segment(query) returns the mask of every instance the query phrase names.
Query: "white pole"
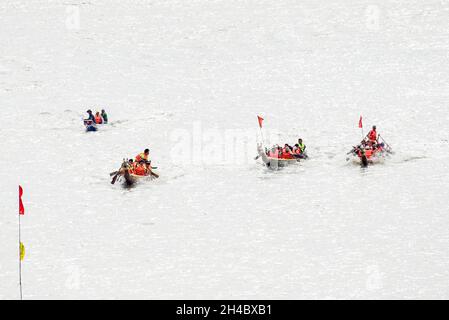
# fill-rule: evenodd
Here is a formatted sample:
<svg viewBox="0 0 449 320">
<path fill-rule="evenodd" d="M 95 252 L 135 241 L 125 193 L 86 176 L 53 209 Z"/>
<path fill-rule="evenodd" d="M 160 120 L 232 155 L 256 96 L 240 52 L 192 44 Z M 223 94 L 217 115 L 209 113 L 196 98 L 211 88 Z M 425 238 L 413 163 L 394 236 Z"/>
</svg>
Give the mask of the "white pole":
<svg viewBox="0 0 449 320">
<path fill-rule="evenodd" d="M 265 142 L 264 139 L 265 141 L 263 133 L 262 128 L 260 128 L 260 132 L 263 146 L 265 145 Z"/>
</svg>

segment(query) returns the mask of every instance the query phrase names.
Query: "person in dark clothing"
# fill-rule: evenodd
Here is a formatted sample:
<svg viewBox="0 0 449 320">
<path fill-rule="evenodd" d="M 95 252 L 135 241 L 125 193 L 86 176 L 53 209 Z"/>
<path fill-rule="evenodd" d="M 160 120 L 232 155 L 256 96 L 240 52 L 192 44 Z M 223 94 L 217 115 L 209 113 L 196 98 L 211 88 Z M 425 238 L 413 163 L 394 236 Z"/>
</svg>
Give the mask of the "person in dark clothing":
<svg viewBox="0 0 449 320">
<path fill-rule="evenodd" d="M 89 109 L 88 111 L 87 109 L 88 118 L 85 120 L 89 120 L 93 121 L 94 124 L 95 122 L 95 117 L 92 112 L 93 111 Z"/>
</svg>

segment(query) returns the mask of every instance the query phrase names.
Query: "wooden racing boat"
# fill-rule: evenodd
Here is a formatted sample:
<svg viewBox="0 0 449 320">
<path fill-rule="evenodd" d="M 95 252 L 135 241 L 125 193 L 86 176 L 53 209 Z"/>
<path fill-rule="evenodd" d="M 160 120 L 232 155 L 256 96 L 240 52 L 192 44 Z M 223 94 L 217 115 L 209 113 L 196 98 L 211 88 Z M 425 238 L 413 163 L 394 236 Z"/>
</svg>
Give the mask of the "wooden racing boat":
<svg viewBox="0 0 449 320">
<path fill-rule="evenodd" d="M 136 184 L 140 182 L 151 181 L 157 178 L 151 174 L 143 176 L 130 173 L 129 169 L 127 168 L 123 170 L 122 175 L 124 179 L 123 178 L 123 183 L 127 186 L 133 186 Z"/>
<path fill-rule="evenodd" d="M 299 163 L 301 159 L 301 158 L 286 159 L 282 158 L 269 157 L 266 153 L 262 146 L 262 145 L 259 144 L 257 149 L 259 157 L 268 168 L 272 169 L 276 169 L 286 167 L 290 165 Z"/>
<path fill-rule="evenodd" d="M 140 182 L 151 181 L 160 177 L 150 169 L 150 173 L 143 175 L 138 175 L 133 173 L 129 161 L 124 160 L 121 167 L 118 171 L 110 174 L 114 176 L 110 184 L 114 184 L 118 181 L 124 183 L 122 184 L 129 187 L 135 185 Z"/>
<path fill-rule="evenodd" d="M 353 148 L 349 153 L 352 157 L 352 162 L 359 165 L 366 167 L 366 166 L 376 164 L 383 163 L 389 156 L 393 154 L 393 152 L 390 146 L 384 142 L 376 144 L 373 145 L 375 146 L 359 145 Z M 348 161 L 351 158 L 347 158 Z"/>
</svg>

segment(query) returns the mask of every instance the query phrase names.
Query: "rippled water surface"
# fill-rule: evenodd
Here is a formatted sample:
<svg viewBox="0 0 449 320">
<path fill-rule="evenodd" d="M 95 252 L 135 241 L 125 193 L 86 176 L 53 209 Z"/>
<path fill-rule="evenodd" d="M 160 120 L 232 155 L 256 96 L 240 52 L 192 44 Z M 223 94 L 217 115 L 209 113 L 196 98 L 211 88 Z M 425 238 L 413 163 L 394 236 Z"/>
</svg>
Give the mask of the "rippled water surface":
<svg viewBox="0 0 449 320">
<path fill-rule="evenodd" d="M 17 184 L 25 186 L 26 215 L 22 220 L 23 241 L 28 249 L 23 272 L 25 298 L 203 298 L 270 299 L 329 298 L 449 298 L 449 154 L 448 63 L 449 35 L 449 1 L 406 1 L 382 2 L 373 8 L 372 1 L 176 1 L 74 1 L 65 4 L 52 1 L 3 0 L 0 6 L 0 37 L 5 45 L 0 47 L 0 170 L 1 174 L 0 265 L 0 298 L 17 299 Z M 308 145 L 310 160 L 284 170 L 271 172 L 255 161 L 216 161 L 226 146 L 225 132 L 257 129 L 256 114 L 264 115 L 267 139 L 273 143 L 294 142 L 300 135 Z M 361 138 L 357 120 L 363 113 L 366 128 L 375 123 L 396 154 L 385 163 L 363 169 L 346 161 L 346 153 Z M 109 173 L 117 169 L 122 159 L 136 154 L 148 145 L 161 180 L 128 189 L 110 183 Z M 85 134 L 81 121 L 84 110 L 106 107 L 112 124 L 96 133 Z M 175 139 L 181 132 L 189 138 L 185 146 Z M 197 147 L 199 127 L 205 140 L 201 150 Z M 256 145 L 250 152 L 243 151 L 245 160 L 256 154 Z M 72 21 L 79 15 L 79 29 Z"/>
</svg>

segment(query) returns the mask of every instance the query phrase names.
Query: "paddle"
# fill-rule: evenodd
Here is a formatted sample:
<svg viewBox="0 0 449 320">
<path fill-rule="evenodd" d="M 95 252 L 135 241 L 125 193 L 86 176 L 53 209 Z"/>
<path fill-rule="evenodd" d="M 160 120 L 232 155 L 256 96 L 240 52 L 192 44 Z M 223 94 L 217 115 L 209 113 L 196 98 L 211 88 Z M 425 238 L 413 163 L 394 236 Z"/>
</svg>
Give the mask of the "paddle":
<svg viewBox="0 0 449 320">
<path fill-rule="evenodd" d="M 392 152 L 392 148 L 391 147 L 379 133 L 379 138 L 383 140 L 382 141 L 386 144 L 389 149 L 389 150 L 386 151 L 390 153 Z"/>
<path fill-rule="evenodd" d="M 121 170 L 124 166 L 125 164 L 126 166 L 126 160 L 124 159 L 120 169 L 117 171 L 116 171 L 114 176 L 111 182 L 111 184 L 113 184 L 114 185 L 120 175 L 121 171 Z"/>
<path fill-rule="evenodd" d="M 111 184 L 113 184 L 114 185 L 118 178 L 120 174 L 120 172 L 118 172 L 113 178 L 111 182 Z"/>
<path fill-rule="evenodd" d="M 356 150 L 360 148 L 360 146 L 356 147 L 354 146 L 352 147 L 354 148 L 345 155 L 356 154 Z M 348 157 L 347 156 L 346 161 L 349 161 L 350 159 L 350 157 Z"/>
<path fill-rule="evenodd" d="M 159 178 L 159 175 L 152 171 L 153 170 L 158 168 L 156 167 L 152 167 L 150 164 L 149 169 L 149 171 L 150 175 L 155 177 L 158 178 Z"/>
<path fill-rule="evenodd" d="M 356 149 L 355 145 L 352 150 L 347 153 L 348 156 L 350 154 L 353 153 Z"/>
</svg>

